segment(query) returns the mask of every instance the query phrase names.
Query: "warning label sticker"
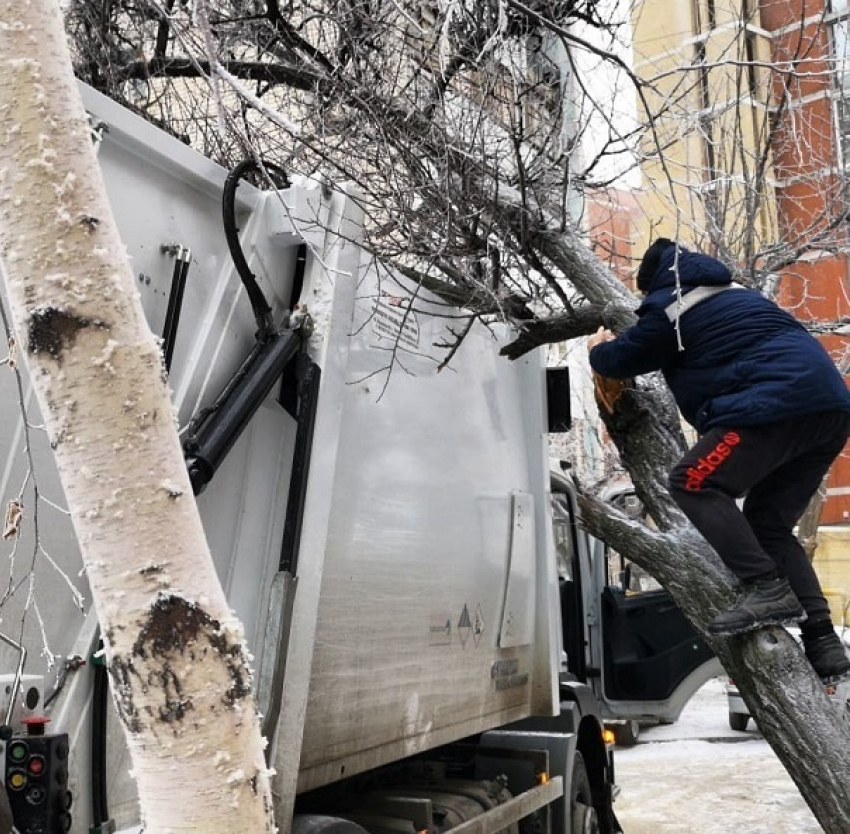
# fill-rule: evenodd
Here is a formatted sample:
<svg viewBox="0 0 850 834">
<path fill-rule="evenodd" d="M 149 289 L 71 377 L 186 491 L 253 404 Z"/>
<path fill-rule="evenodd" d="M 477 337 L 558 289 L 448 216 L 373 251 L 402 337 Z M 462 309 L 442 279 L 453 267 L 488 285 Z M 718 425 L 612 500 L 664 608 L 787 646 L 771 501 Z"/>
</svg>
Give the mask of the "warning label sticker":
<svg viewBox="0 0 850 834">
<path fill-rule="evenodd" d="M 372 324 L 374 334 L 381 339 L 391 341 L 398 346 L 412 350 L 418 350 L 420 346 L 420 336 L 418 320 L 415 313 L 409 308 L 409 299 L 393 296 L 382 292 L 376 299 Z"/>
</svg>

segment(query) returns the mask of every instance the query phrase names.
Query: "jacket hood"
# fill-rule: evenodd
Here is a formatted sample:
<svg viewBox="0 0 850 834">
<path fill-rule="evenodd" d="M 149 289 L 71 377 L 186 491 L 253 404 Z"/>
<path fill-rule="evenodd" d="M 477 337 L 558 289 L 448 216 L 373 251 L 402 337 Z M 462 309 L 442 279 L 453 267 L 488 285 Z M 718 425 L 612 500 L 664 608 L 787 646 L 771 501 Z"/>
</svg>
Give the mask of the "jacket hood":
<svg viewBox="0 0 850 834">
<path fill-rule="evenodd" d="M 730 284 L 732 280 L 731 272 L 723 263 L 712 257 L 678 247 L 678 260 L 676 256 L 677 246 L 671 246 L 662 253 L 658 267 L 649 283 L 648 293 L 676 285 L 676 272 L 678 275 L 680 284 L 687 287 L 704 286 L 718 286 Z"/>
</svg>

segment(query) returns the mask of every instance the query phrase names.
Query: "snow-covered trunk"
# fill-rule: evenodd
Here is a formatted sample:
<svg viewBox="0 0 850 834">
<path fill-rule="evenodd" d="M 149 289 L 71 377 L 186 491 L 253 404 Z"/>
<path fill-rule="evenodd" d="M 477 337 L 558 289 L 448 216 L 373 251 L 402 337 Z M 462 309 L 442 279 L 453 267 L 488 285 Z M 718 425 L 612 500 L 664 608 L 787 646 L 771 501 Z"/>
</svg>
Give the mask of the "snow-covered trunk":
<svg viewBox="0 0 850 834">
<path fill-rule="evenodd" d="M 72 73 L 56 0 L 0 0 L 0 244 L 10 306 L 45 420 L 79 541 L 104 639 L 115 701 L 126 731 L 147 831 L 259 834 L 273 830 L 268 776 L 241 630 L 227 604 L 211 560 L 184 465 L 157 342 L 149 331 L 134 287 L 131 267 L 111 216 L 86 119 Z"/>
<path fill-rule="evenodd" d="M 654 378 L 644 378 L 625 387 L 612 412 L 601 409 L 605 424 L 645 504 L 651 507 L 660 529 L 653 529 L 634 518 L 617 512 L 606 503 L 586 497 L 582 501 L 582 516 L 592 532 L 657 577 L 716 652 L 728 674 L 733 677 L 763 735 L 782 762 L 826 833 L 847 834 L 850 827 L 850 718 L 843 706 L 831 702 L 798 645 L 782 627 L 761 629 L 736 638 L 711 638 L 703 629 L 713 616 L 734 601 L 737 581 L 673 503 L 666 491 L 666 473 L 680 454 L 662 404 L 670 395 Z"/>
</svg>

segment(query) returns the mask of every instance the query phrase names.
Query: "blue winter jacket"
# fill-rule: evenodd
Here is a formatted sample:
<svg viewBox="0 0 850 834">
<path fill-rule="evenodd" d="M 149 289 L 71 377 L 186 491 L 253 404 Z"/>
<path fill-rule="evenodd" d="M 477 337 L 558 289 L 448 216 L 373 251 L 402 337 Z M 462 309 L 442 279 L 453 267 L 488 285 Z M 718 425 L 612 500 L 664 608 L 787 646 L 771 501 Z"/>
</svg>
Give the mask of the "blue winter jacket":
<svg viewBox="0 0 850 834">
<path fill-rule="evenodd" d="M 673 266 L 677 248 L 671 247 L 663 253 L 645 299 L 637 311 L 639 321 L 613 341 L 596 345 L 590 352 L 590 365 L 603 377 L 623 379 L 661 369 L 684 418 L 702 433 L 714 426 L 743 426 L 765 424 L 825 410 L 850 410 L 850 397 L 845 382 L 824 348 L 795 318 L 753 289 L 734 288 L 709 296 L 678 317 L 682 348 L 678 345 L 675 320 L 669 319 L 665 308 L 676 299 L 676 269 L 679 276 L 683 300 L 698 286 L 731 286 L 731 272 L 716 259 L 679 248 L 677 265 Z"/>
</svg>

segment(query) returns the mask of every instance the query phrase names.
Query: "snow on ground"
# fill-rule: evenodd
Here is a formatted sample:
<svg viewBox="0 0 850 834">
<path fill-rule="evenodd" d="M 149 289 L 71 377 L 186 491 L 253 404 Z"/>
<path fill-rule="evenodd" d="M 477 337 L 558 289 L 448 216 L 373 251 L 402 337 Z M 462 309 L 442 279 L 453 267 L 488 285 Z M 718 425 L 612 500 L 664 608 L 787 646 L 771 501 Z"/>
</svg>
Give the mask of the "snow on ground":
<svg viewBox="0 0 850 834">
<path fill-rule="evenodd" d="M 615 803 L 615 812 L 625 834 L 800 834 L 819 834 L 822 830 L 782 765 L 751 721 L 746 732 L 734 732 L 729 727 L 724 679 L 718 678 L 707 683 L 687 705 L 678 722 L 672 725 L 642 727 L 638 744 L 631 748 L 617 747 L 615 753 L 615 776 L 621 792 Z"/>
</svg>

